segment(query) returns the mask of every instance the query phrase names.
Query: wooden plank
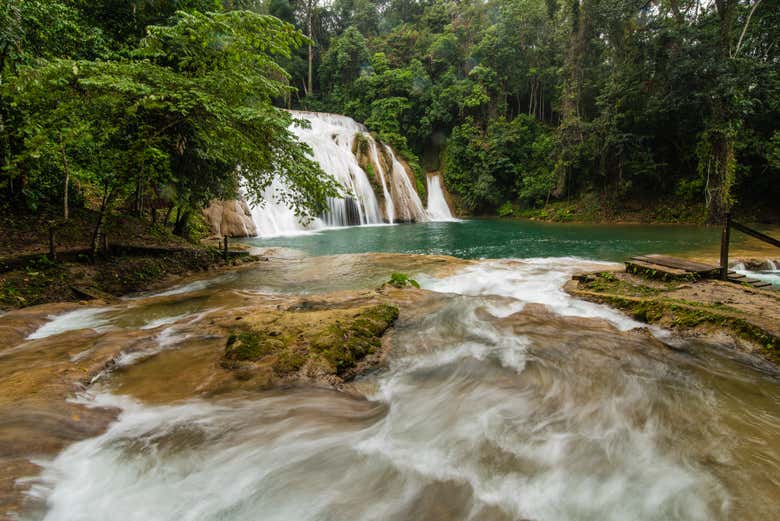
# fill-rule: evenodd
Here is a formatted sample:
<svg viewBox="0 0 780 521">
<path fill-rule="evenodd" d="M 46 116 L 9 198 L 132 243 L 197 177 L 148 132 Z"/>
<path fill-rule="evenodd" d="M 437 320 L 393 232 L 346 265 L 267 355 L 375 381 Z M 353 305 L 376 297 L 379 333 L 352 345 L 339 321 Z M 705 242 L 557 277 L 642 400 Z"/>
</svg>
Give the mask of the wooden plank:
<svg viewBox="0 0 780 521">
<path fill-rule="evenodd" d="M 659 274 L 668 275 L 674 277 L 684 277 L 691 274 L 688 271 L 638 260 L 633 259 L 625 262 L 627 272 L 631 272 L 635 270 L 640 272 L 645 271 L 655 272 Z"/>
<path fill-rule="evenodd" d="M 658 254 L 631 257 L 635 260 L 687 271 L 693 273 L 702 273 L 719 272 L 719 267 L 715 266 L 686 260 Z"/>
</svg>

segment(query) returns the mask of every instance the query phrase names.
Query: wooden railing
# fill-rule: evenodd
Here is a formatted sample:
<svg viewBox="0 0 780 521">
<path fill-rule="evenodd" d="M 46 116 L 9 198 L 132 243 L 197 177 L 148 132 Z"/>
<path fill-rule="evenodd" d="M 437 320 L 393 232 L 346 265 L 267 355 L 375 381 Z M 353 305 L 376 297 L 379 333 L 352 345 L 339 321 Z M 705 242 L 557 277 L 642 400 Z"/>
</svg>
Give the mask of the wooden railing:
<svg viewBox="0 0 780 521">
<path fill-rule="evenodd" d="M 776 239 L 736 222 L 731 219 L 731 216 L 728 212 L 725 217 L 724 222 L 721 239 L 721 246 L 720 261 L 721 277 L 724 281 L 728 279 L 728 259 L 730 236 L 730 229 L 732 228 L 776 247 L 780 248 L 780 240 Z"/>
</svg>

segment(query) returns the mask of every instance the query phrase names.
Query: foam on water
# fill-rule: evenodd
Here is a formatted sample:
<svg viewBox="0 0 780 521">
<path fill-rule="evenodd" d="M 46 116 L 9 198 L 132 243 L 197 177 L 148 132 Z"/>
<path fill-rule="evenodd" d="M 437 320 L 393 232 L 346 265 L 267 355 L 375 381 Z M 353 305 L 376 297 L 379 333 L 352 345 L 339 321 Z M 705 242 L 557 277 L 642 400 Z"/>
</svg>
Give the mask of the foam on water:
<svg viewBox="0 0 780 521">
<path fill-rule="evenodd" d="M 776 286 L 780 286 L 780 270 L 778 270 L 776 265 L 772 260 L 767 260 L 766 262 L 768 269 L 764 270 L 748 270 L 743 263 L 739 263 L 734 266 L 734 271 L 747 277 L 765 282 L 768 282 Z"/>
<path fill-rule="evenodd" d="M 732 426 L 744 423 L 724 406 L 725 402 L 704 384 L 693 370 L 661 355 L 642 335 L 620 333 L 635 323 L 604 308 L 575 300 L 560 287 L 579 269 L 609 269 L 615 265 L 571 259 L 483 261 L 444 279 L 419 278 L 425 287 L 442 293 L 440 306 L 425 314 L 405 316 L 396 329 L 387 368 L 364 383 L 370 391 L 367 400 L 323 389 L 292 389 L 159 406 L 143 405 L 128 398 L 104 393 L 79 399 L 96 407 L 121 407 L 121 416 L 103 435 L 72 444 L 51 461 L 39 461 L 44 473 L 32 481 L 31 495 L 45 505 L 45 521 L 213 520 L 388 520 L 428 519 L 568 521 L 724 521 L 734 514 L 734 498 L 714 469 L 734 471 Z M 528 302 L 546 304 L 555 314 L 608 319 L 617 329 L 580 320 L 576 330 L 561 328 L 552 335 L 508 326 Z M 171 327 L 161 330 L 157 350 L 182 343 L 182 336 Z M 746 512 L 758 512 L 756 519 L 773 507 L 750 500 Z M 763 430 L 774 428 L 765 411 L 754 411 Z M 771 456 L 762 460 L 770 476 L 778 463 Z M 122 363 L 138 363 L 133 352 Z"/>
<path fill-rule="evenodd" d="M 557 313 L 566 316 L 575 316 L 607 319 L 622 331 L 645 326 L 608 307 L 583 301 L 572 297 L 563 290 L 563 286 L 575 273 L 598 269 L 612 270 L 619 265 L 614 263 L 590 261 L 569 257 L 514 260 L 508 259 L 483 261 L 444 279 L 422 278 L 424 288 L 434 291 L 472 296 L 497 296 L 508 297 L 511 301 L 500 304 L 493 303 L 488 306 L 490 311 L 497 316 L 506 316 L 519 311 L 528 303 L 535 303 L 547 305 Z"/>
<path fill-rule="evenodd" d="M 111 308 L 89 308 L 69 312 L 59 315 L 47 317 L 51 320 L 26 337 L 30 340 L 39 339 L 69 331 L 73 331 L 83 329 L 98 329 L 107 325 L 110 321 L 102 315 Z"/>
</svg>

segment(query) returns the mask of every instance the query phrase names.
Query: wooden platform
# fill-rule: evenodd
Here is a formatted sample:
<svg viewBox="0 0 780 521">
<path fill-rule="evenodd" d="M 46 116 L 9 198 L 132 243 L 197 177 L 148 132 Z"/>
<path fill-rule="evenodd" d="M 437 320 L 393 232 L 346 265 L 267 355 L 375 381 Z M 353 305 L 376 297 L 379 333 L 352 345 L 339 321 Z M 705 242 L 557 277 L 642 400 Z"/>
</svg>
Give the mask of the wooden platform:
<svg viewBox="0 0 780 521">
<path fill-rule="evenodd" d="M 684 259 L 658 254 L 649 254 L 651 255 L 636 256 L 625 262 L 627 271 L 637 273 L 651 273 L 653 277 L 665 279 L 685 279 L 714 278 L 719 276 L 721 269 L 717 266 L 695 262 Z"/>
<path fill-rule="evenodd" d="M 668 279 L 703 278 L 720 278 L 721 272 L 721 267 L 659 254 L 646 255 L 633 257 L 625 263 L 627 271 L 638 273 L 652 273 L 658 278 Z M 746 284 L 756 288 L 770 290 L 775 289 L 770 283 L 746 277 L 733 271 L 728 271 L 728 281 L 740 284 Z"/>
<path fill-rule="evenodd" d="M 720 267 L 708 264 L 700 263 L 684 259 L 658 254 L 651 254 L 649 255 L 631 257 L 634 260 L 647 263 L 662 267 L 685 271 L 687 273 L 696 274 L 703 277 L 708 276 L 717 276 L 720 272 Z"/>
</svg>

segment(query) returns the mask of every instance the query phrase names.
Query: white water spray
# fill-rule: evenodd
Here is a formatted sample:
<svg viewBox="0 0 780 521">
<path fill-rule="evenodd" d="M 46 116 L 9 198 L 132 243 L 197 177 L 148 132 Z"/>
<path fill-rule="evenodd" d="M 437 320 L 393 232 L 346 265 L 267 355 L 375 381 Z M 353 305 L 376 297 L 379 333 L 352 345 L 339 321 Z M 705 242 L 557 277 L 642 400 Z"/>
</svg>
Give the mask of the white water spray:
<svg viewBox="0 0 780 521">
<path fill-rule="evenodd" d="M 428 205 L 427 212 L 431 221 L 452 221 L 456 220 L 452 214 L 444 196 L 440 178 L 438 175 L 429 175 L 427 179 Z"/>
</svg>

